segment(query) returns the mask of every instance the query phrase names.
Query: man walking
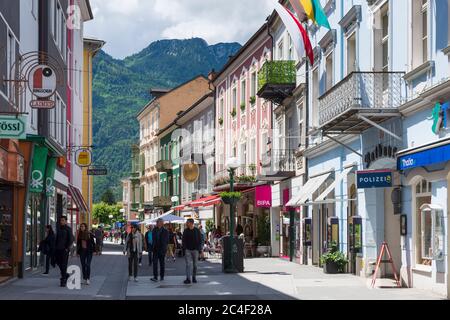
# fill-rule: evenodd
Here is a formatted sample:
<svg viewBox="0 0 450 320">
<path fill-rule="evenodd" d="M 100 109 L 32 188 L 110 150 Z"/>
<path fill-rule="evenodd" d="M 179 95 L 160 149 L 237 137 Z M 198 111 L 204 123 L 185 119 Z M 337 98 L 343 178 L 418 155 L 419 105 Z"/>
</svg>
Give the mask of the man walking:
<svg viewBox="0 0 450 320">
<path fill-rule="evenodd" d="M 134 281 L 137 282 L 138 268 L 138 263 L 139 257 L 142 252 L 142 237 L 136 225 L 132 225 L 132 231 L 128 234 L 125 242 L 125 246 L 123 252 L 125 254 L 127 254 L 128 260 L 129 280 L 130 282 L 134 276 Z"/>
<path fill-rule="evenodd" d="M 61 287 L 65 287 L 67 283 L 67 279 L 69 278 L 69 274 L 67 272 L 68 261 L 70 250 L 73 244 L 73 237 L 72 230 L 67 224 L 67 216 L 61 216 L 57 230 L 55 245 L 55 257 L 57 265 L 59 266 L 61 275 L 60 284 Z"/>
<path fill-rule="evenodd" d="M 103 229 L 102 227 L 98 227 L 100 228 L 96 229 L 94 234 L 96 243 L 96 250 L 98 255 L 100 255 L 102 254 L 103 240 L 103 236 L 104 234 Z"/>
<path fill-rule="evenodd" d="M 152 227 L 153 226 L 149 225 L 147 227 L 147 231 L 145 234 L 145 239 L 146 251 L 148 252 L 149 266 L 153 265 L 152 264 L 153 246 Z"/>
<path fill-rule="evenodd" d="M 165 258 L 168 246 L 169 240 L 169 233 L 164 227 L 164 221 L 158 218 L 156 227 L 152 230 L 153 248 L 153 271 L 154 277 L 150 280 L 156 282 L 158 281 L 158 262 L 160 267 L 160 278 L 162 282 L 164 280 L 165 266 Z"/>
<path fill-rule="evenodd" d="M 201 250 L 201 235 L 199 230 L 194 227 L 194 219 L 187 219 L 187 228 L 183 231 L 182 245 L 185 250 L 186 272 L 186 280 L 183 282 L 186 284 L 191 284 L 191 264 L 192 266 L 192 282 L 197 283 L 196 277 L 197 269 L 197 262 L 199 258 L 199 253 Z"/>
</svg>

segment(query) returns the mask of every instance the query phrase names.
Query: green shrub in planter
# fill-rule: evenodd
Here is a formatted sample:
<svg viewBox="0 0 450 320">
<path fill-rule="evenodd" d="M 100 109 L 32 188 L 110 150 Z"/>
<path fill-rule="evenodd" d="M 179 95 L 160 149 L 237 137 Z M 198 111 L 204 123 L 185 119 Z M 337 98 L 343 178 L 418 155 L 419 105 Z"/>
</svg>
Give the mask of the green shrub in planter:
<svg viewBox="0 0 450 320">
<path fill-rule="evenodd" d="M 218 121 L 219 125 L 222 125 L 223 123 L 223 118 L 219 118 Z"/>
<path fill-rule="evenodd" d="M 234 109 L 230 112 L 230 115 L 234 118 L 237 114 L 236 108 L 232 108 Z"/>
<path fill-rule="evenodd" d="M 242 102 L 240 106 L 241 110 L 241 111 L 245 111 L 246 107 L 246 106 L 245 102 Z"/>
<path fill-rule="evenodd" d="M 241 192 L 224 192 L 220 193 L 220 195 L 221 198 L 225 204 L 234 204 L 238 202 L 241 198 L 242 196 Z"/>
<path fill-rule="evenodd" d="M 256 98 L 257 97 L 254 96 L 250 97 L 250 101 L 251 105 L 254 105 L 256 102 Z"/>
<path fill-rule="evenodd" d="M 321 257 L 321 264 L 324 265 L 324 272 L 327 273 L 340 273 L 344 272 L 344 267 L 348 264 L 348 260 L 343 253 L 339 251 L 338 247 L 336 242 L 333 242 L 330 249 Z"/>
</svg>

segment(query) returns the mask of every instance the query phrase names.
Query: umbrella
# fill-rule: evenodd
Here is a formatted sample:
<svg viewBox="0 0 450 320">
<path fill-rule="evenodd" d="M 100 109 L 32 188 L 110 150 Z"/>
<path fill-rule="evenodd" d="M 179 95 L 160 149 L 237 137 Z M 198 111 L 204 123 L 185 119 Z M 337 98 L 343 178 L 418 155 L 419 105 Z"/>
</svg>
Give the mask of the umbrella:
<svg viewBox="0 0 450 320">
<path fill-rule="evenodd" d="M 166 225 L 166 223 L 178 223 L 182 224 L 185 222 L 184 219 L 178 216 L 171 214 L 175 211 L 171 210 L 156 218 L 152 219 L 147 219 L 142 222 L 141 223 L 141 224 L 152 225 L 156 224 L 156 223 L 158 219 L 162 219 Z"/>
</svg>

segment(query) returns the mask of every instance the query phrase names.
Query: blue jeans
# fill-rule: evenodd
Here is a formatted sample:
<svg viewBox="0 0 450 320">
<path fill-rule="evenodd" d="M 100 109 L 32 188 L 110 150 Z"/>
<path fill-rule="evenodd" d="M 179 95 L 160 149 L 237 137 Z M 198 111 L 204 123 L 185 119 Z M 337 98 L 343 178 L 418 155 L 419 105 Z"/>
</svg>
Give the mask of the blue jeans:
<svg viewBox="0 0 450 320">
<path fill-rule="evenodd" d="M 190 280 L 191 274 L 191 267 L 192 269 L 192 275 L 195 279 L 197 272 L 197 263 L 199 256 L 199 251 L 197 250 L 190 250 L 186 249 L 185 251 L 186 271 L 186 278 Z"/>
<path fill-rule="evenodd" d="M 80 254 L 80 262 L 81 260 L 83 279 L 85 280 L 89 280 L 90 278 L 91 269 L 92 253 L 89 253 L 87 249 L 81 249 Z"/>
</svg>

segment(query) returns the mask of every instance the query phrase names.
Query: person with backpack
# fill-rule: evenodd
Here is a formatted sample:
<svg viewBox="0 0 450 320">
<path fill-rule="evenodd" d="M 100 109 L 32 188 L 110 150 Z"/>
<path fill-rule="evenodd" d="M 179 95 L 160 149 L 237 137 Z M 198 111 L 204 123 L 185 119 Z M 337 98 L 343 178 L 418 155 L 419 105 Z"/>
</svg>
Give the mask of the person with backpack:
<svg viewBox="0 0 450 320">
<path fill-rule="evenodd" d="M 127 235 L 123 252 L 123 254 L 127 254 L 128 259 L 129 281 L 131 281 L 134 275 L 134 281 L 137 282 L 138 270 L 138 263 L 139 257 L 142 252 L 142 237 L 136 225 L 132 225 L 132 231 Z"/>
<path fill-rule="evenodd" d="M 152 266 L 153 247 L 152 228 L 152 226 L 150 225 L 147 226 L 147 231 L 145 234 L 145 251 L 147 251 L 148 252 L 149 266 Z"/>
<path fill-rule="evenodd" d="M 194 219 L 191 218 L 187 220 L 187 228 L 184 230 L 183 235 L 182 245 L 185 250 L 186 274 L 186 280 L 183 282 L 186 284 L 191 284 L 191 264 L 192 266 L 192 282 L 197 283 L 196 277 L 197 269 L 197 264 L 199 257 L 199 253 L 201 250 L 201 234 L 198 228 L 194 227 Z"/>
</svg>

